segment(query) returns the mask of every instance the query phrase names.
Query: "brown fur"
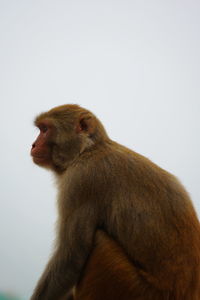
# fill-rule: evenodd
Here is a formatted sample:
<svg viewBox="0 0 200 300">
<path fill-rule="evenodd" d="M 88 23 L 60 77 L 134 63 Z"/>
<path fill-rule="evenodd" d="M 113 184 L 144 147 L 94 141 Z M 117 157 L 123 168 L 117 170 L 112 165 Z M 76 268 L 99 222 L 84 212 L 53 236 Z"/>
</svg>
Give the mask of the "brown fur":
<svg viewBox="0 0 200 300">
<path fill-rule="evenodd" d="M 188 194 L 175 177 L 159 167 L 146 158 L 124 147 L 109 139 L 100 121 L 90 112 L 76 105 L 65 105 L 53 109 L 36 118 L 35 123 L 41 130 L 39 137 L 33 145 L 32 153 L 33 159 L 37 164 L 53 170 L 56 176 L 59 193 L 58 198 L 58 227 L 56 249 L 40 280 L 31 300 L 55 300 L 62 296 L 74 286 L 78 284 L 75 299 L 80 300 L 136 299 L 141 300 L 200 300 L 200 225 Z"/>
<path fill-rule="evenodd" d="M 135 266 L 129 259 L 122 249 L 114 240 L 110 238 L 103 232 L 99 231 L 96 236 L 96 241 L 95 248 L 91 254 L 83 273 L 80 282 L 77 287 L 74 299 L 77 300 L 94 300 L 111 299 L 120 300 L 129 299 L 152 300 L 150 299 L 159 300 L 172 299 L 172 295 L 170 291 L 157 289 L 146 281 Z"/>
</svg>

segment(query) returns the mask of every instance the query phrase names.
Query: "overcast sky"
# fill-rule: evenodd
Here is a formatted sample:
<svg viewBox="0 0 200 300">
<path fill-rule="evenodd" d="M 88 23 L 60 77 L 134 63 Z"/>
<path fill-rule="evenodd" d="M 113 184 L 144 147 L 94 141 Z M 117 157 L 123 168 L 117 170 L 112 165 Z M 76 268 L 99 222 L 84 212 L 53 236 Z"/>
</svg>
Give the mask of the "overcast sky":
<svg viewBox="0 0 200 300">
<path fill-rule="evenodd" d="M 55 200 L 56 196 L 53 176 L 48 172 L 34 165 L 29 155 L 30 147 L 37 134 L 37 130 L 33 126 L 33 119 L 38 113 L 64 103 L 77 103 L 91 110 L 101 119 L 111 138 L 129 147 L 153 160 L 157 164 L 178 176 L 189 192 L 200 215 L 200 86 L 200 1 L 196 0 L 100 0 L 53 0 L 12 0 L 0 0 L 0 90 L 1 112 L 0 125 L 1 153 L 0 157 L 1 171 L 0 206 L 0 290 L 7 291 L 28 299 L 50 254 L 54 233 L 54 225 L 56 218 Z"/>
</svg>

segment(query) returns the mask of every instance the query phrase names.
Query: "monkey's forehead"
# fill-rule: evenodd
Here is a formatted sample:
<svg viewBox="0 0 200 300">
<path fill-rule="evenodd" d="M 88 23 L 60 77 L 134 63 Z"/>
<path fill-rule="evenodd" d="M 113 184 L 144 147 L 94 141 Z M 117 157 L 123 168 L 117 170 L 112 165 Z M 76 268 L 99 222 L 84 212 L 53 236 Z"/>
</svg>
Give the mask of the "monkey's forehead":
<svg viewBox="0 0 200 300">
<path fill-rule="evenodd" d="M 91 112 L 84 108 L 76 104 L 65 104 L 67 105 L 63 105 L 55 107 L 46 112 L 44 112 L 40 114 L 35 118 L 34 123 L 37 127 L 38 125 L 38 124 L 45 120 L 48 121 L 53 121 L 56 119 L 60 119 L 58 120 L 64 119 L 71 116 L 72 117 L 75 119 L 82 115 L 83 116 L 89 115 L 91 116 L 93 115 Z"/>
</svg>

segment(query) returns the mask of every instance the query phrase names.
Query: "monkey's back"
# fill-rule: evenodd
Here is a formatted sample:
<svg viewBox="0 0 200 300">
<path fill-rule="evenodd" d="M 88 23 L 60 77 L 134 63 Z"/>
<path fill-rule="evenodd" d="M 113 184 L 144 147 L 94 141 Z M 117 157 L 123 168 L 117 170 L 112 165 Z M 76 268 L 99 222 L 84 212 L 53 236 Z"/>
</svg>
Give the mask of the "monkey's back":
<svg viewBox="0 0 200 300">
<path fill-rule="evenodd" d="M 142 276 L 160 288 L 170 289 L 172 286 L 176 286 L 178 290 L 186 290 L 193 285 L 200 286 L 200 227 L 199 222 L 190 199 L 184 188 L 174 176 L 159 167 L 146 158 L 122 146 L 112 142 L 103 156 L 103 151 L 100 159 L 95 162 L 94 172 L 99 173 L 94 177 L 100 179 L 97 180 L 99 199 L 101 210 L 101 219 L 100 223 L 103 228 L 112 237 L 119 242 Z"/>
</svg>

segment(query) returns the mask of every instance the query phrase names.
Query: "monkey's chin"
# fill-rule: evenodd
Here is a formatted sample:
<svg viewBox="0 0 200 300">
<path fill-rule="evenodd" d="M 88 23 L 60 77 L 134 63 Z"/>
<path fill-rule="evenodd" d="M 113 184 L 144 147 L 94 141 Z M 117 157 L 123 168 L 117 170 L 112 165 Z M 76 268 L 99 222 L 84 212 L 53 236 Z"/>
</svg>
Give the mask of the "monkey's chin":
<svg viewBox="0 0 200 300">
<path fill-rule="evenodd" d="M 32 158 L 34 163 L 41 166 L 47 167 L 49 164 L 45 158 L 43 157 L 35 157 L 33 156 Z"/>
</svg>

